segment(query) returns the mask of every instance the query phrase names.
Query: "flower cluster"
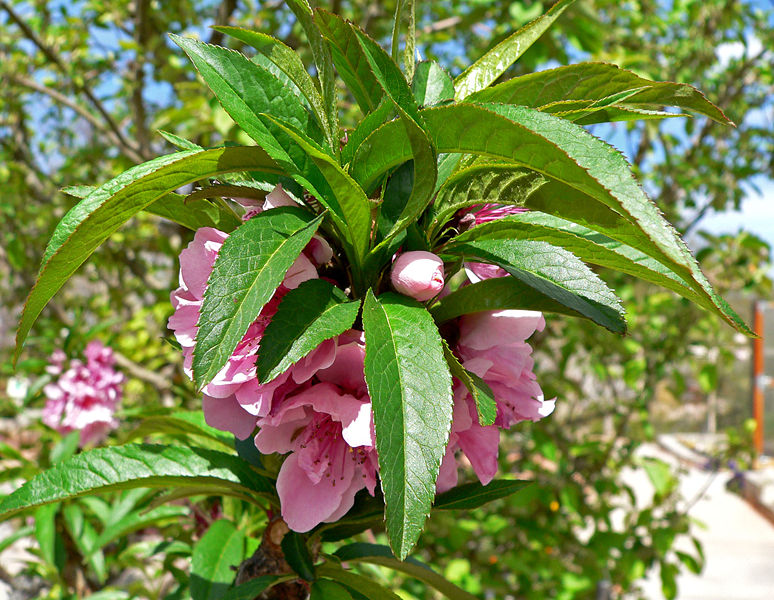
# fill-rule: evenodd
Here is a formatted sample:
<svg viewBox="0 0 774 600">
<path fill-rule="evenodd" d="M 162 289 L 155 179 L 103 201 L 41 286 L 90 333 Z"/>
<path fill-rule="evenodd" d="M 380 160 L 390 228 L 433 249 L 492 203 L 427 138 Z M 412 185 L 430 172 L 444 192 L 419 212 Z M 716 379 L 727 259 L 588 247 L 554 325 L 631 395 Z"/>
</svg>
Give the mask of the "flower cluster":
<svg viewBox="0 0 774 600">
<path fill-rule="evenodd" d="M 378 469 L 371 403 L 364 375 L 365 342 L 362 331 L 352 330 L 325 342 L 272 381 L 259 382 L 256 372 L 256 357 L 260 352 L 262 336 L 285 294 L 305 281 L 319 277 L 318 269 L 332 259 L 332 250 L 322 237 L 315 236 L 285 275 L 284 280 L 243 337 L 224 368 L 203 388 L 203 409 L 208 424 L 244 439 L 254 434 L 255 445 L 260 452 L 287 454 L 278 474 L 277 487 L 284 519 L 292 530 L 306 532 L 322 522 L 335 522 L 352 507 L 356 493 L 364 488 L 374 495 Z M 459 319 L 460 338 L 455 350 L 464 367 L 483 378 L 493 389 L 499 406 L 496 424 L 487 427 L 479 425 L 475 405 L 465 387 L 455 380 L 455 403 L 452 433 L 437 485 L 440 492 L 456 484 L 456 450 L 464 452 L 482 482 L 489 483 L 497 469 L 499 427 L 508 427 L 524 419 L 536 420 L 552 412 L 553 402 L 546 402 L 532 372 L 531 348 L 524 341 L 545 323 L 539 312 L 503 311 L 465 316 Z M 197 325 L 208 277 L 227 234 L 211 228 L 198 229 L 192 242 L 180 255 L 180 287 L 170 295 L 175 311 L 168 324 L 183 348 L 185 372 L 191 376 Z M 444 292 L 443 262 L 430 252 L 405 252 L 394 260 L 391 280 L 396 290 L 424 302 Z M 295 201 L 278 186 L 261 205 L 248 204 L 244 219 L 279 206 L 293 205 Z"/>
<path fill-rule="evenodd" d="M 99 442 L 111 430 L 119 425 L 114 415 L 122 396 L 123 374 L 115 370 L 113 351 L 96 340 L 87 345 L 85 351 L 86 362 L 74 359 L 65 368 L 66 356 L 62 350 L 55 351 L 46 370 L 58 379 L 44 387 L 44 392 L 47 398 L 42 417 L 44 423 L 63 434 L 80 431 L 80 446 Z"/>
</svg>

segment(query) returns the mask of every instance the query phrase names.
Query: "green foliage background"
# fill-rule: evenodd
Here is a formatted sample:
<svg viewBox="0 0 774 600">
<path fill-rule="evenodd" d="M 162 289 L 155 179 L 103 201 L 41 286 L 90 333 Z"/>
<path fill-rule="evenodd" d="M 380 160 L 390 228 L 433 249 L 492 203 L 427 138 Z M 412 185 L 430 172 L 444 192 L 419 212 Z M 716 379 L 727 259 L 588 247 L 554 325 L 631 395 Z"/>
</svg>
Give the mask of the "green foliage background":
<svg viewBox="0 0 774 600">
<path fill-rule="evenodd" d="M 538 425 L 518 427 L 501 450 L 502 472 L 532 475 L 539 483 L 513 497 L 461 517 L 434 516 L 419 552 L 454 582 L 478 596 L 592 598 L 600 581 L 609 581 L 616 594 L 631 590 L 648 569 L 659 564 L 665 595 L 671 596 L 677 569 L 700 567 L 699 553 L 683 556 L 671 550 L 676 535 L 689 534 L 691 525 L 679 506 L 673 479 L 636 456 L 636 449 L 655 435 L 648 406 L 667 390 L 677 400 L 696 387 L 704 395 L 714 392 L 741 344 L 730 329 L 678 297 L 615 277 L 613 288 L 623 291 L 631 335 L 622 339 L 578 320 L 554 319 L 538 343 L 538 375 L 547 395 L 559 397 L 557 414 Z M 134 164 L 172 150 L 156 130 L 167 130 L 205 146 L 247 139 L 199 82 L 165 33 L 196 34 L 216 44 L 234 43 L 207 26 L 226 23 L 271 33 L 297 49 L 305 38 L 282 2 L 103 2 L 7 2 L 0 0 L 0 209 L 5 220 L 0 232 L 0 375 L 10 378 L 13 329 L 53 226 L 76 201 L 58 191 L 68 185 L 105 181 Z M 583 59 L 613 62 L 646 78 L 694 84 L 739 125 L 732 130 L 710 120 L 686 118 L 591 128 L 625 148 L 653 200 L 683 232 L 700 230 L 703 216 L 739 204 L 748 190 L 774 171 L 774 132 L 747 114 L 772 107 L 772 71 L 765 50 L 774 46 L 772 15 L 750 2 L 619 2 L 581 0 L 509 71 L 511 77 L 547 64 L 565 64 Z M 177 285 L 177 255 L 193 234 L 168 222 L 143 213 L 132 227 L 112 237 L 45 310 L 17 373 L 33 383 L 21 406 L 0 388 L 0 414 L 7 418 L 42 405 L 45 357 L 61 345 L 74 355 L 95 335 L 122 353 L 121 365 L 131 377 L 123 410 L 126 430 L 142 416 L 166 409 L 199 409 L 193 389 L 182 374 L 178 352 L 165 341 L 169 291 Z M 439 60 L 456 75 L 485 50 L 549 7 L 547 2 L 451 1 L 421 3 L 417 12 L 420 55 Z M 698 257 L 719 292 L 767 294 L 769 249 L 752 235 L 710 236 Z M 165 532 L 180 540 L 179 555 L 189 557 L 205 523 L 223 514 L 248 525 L 247 534 L 262 530 L 258 511 L 242 510 L 230 498 L 219 508 L 204 500 L 183 515 L 159 515 Z M 111 584 L 127 560 L 147 566 L 155 548 L 129 550 L 126 542 L 109 549 L 106 566 L 69 558 L 85 574 L 86 590 Z M 378 41 L 388 40 L 395 3 L 334 2 L 327 7 L 358 23 Z M 657 490 L 652 505 L 637 508 L 620 476 L 623 468 L 647 468 Z M 39 539 L 59 539 L 73 557 L 89 555 L 90 548 L 74 548 L 74 522 L 58 537 L 39 529 Z M 39 428 L 31 438 L 10 441 L 31 451 L 55 445 L 55 435 Z M 64 558 L 41 542 L 41 572 L 52 579 Z M 719 64 L 715 48 L 735 41 L 748 48 L 744 55 Z M 432 598 L 431 592 L 408 580 L 403 584 L 407 597 Z M 618 505 L 625 513 L 624 533 L 611 527 L 611 514 Z M 38 468 L 30 461 L 2 476 L 6 480 Z M 354 105 L 341 104 L 342 124 L 353 123 Z M 100 507 L 84 508 L 99 530 Z M 169 590 L 144 589 L 137 596 L 160 597 Z M 125 501 L 141 507 L 151 500 L 140 495 Z M 40 516 L 40 523 L 60 523 L 53 514 Z M 578 540 L 580 530 L 590 531 L 588 539 Z M 58 585 L 72 585 L 65 573 Z M 39 466 L 50 461 L 46 450 Z"/>
</svg>

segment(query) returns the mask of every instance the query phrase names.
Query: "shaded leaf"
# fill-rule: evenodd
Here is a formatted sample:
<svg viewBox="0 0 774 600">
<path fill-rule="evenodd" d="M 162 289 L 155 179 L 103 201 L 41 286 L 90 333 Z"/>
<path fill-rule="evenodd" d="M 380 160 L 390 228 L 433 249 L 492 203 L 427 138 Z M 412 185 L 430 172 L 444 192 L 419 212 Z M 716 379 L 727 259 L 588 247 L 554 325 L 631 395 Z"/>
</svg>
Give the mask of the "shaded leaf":
<svg viewBox="0 0 774 600">
<path fill-rule="evenodd" d="M 496 479 L 485 485 L 476 482 L 458 486 L 436 497 L 434 509 L 441 510 L 474 509 L 492 501 L 507 497 L 519 491 L 532 483 L 531 481 Z"/>
<path fill-rule="evenodd" d="M 468 390 L 476 405 L 478 420 L 480 425 L 485 426 L 492 425 L 496 419 L 497 411 L 496 401 L 493 392 L 488 384 L 479 376 L 465 369 L 457 357 L 450 348 L 447 341 L 444 338 L 443 343 L 444 354 L 452 376 L 456 377 Z"/>
<path fill-rule="evenodd" d="M 400 597 L 371 579 L 344 569 L 340 566 L 331 562 L 327 562 L 317 567 L 318 576 L 333 580 L 343 584 L 348 587 L 363 595 L 370 600 L 400 600 Z"/>
<path fill-rule="evenodd" d="M 284 557 L 287 562 L 294 571 L 303 579 L 307 581 L 314 581 L 316 577 L 315 572 L 314 562 L 307 546 L 305 538 L 300 534 L 290 530 L 282 539 L 281 546 Z"/>
</svg>

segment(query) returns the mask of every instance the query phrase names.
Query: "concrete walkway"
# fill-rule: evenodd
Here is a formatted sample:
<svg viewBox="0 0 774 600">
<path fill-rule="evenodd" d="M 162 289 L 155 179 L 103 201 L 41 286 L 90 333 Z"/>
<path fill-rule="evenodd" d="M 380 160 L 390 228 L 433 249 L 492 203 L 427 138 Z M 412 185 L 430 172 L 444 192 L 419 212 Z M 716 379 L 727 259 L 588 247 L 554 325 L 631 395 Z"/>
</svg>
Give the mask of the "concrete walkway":
<svg viewBox="0 0 774 600">
<path fill-rule="evenodd" d="M 687 467 L 681 477 L 681 488 L 683 497 L 690 501 L 706 490 L 699 500 L 690 508 L 689 515 L 704 524 L 707 528 L 696 527 L 696 534 L 702 543 L 706 558 L 705 568 L 700 576 L 685 571 L 678 579 L 679 591 L 677 600 L 774 600 L 774 526 L 737 495 L 726 490 L 725 485 L 732 475 L 725 470 L 716 475 L 693 467 Z M 650 600 L 662 600 L 658 573 L 650 575 L 645 587 L 646 597 Z M 649 446 L 644 453 L 675 463 L 675 459 L 656 446 Z"/>
</svg>

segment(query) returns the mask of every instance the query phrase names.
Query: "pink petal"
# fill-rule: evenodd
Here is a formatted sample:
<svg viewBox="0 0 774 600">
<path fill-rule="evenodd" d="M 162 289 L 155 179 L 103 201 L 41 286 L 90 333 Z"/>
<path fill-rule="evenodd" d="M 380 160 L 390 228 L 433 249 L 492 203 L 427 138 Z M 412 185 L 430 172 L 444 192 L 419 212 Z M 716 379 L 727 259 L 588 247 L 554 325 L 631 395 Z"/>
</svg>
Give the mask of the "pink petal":
<svg viewBox="0 0 774 600">
<path fill-rule="evenodd" d="M 204 394 L 203 399 L 203 409 L 206 423 L 219 430 L 231 432 L 238 438 L 243 440 L 250 436 L 255 428 L 256 422 L 255 418 L 244 410 L 233 396 L 225 398 L 213 398 Z"/>
</svg>

